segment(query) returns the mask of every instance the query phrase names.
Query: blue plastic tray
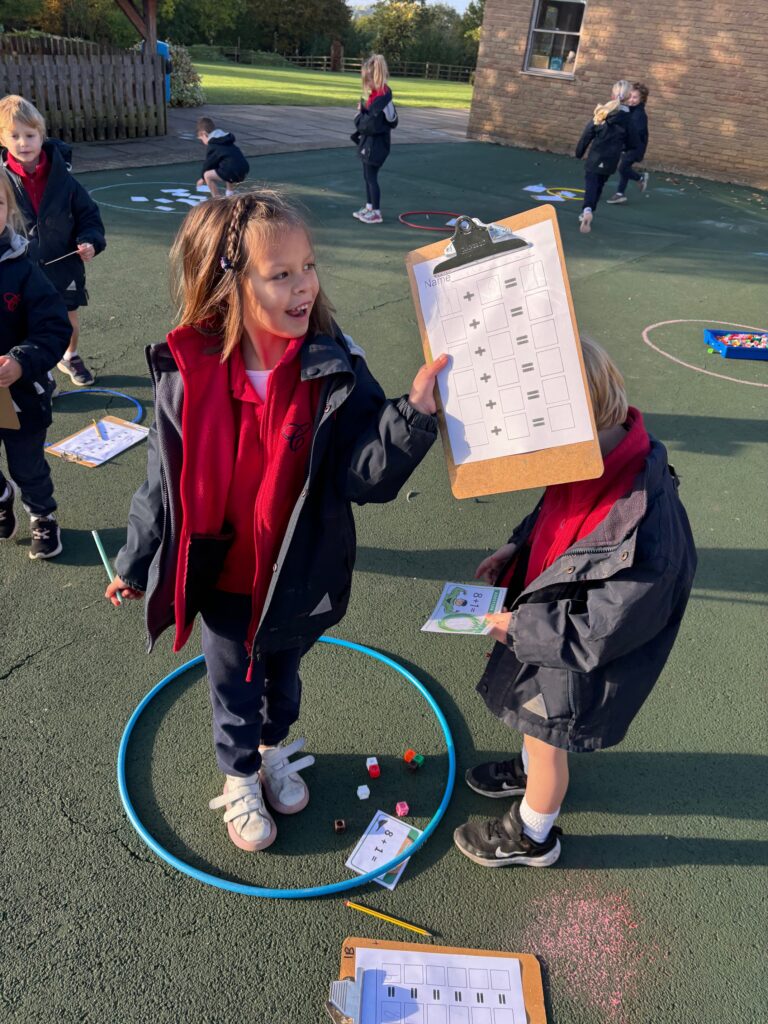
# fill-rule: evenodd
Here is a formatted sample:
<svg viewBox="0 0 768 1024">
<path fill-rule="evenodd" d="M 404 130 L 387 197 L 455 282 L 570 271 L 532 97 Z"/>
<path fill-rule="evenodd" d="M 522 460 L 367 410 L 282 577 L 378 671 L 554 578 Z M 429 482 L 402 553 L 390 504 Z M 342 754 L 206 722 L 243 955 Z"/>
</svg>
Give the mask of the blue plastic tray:
<svg viewBox="0 0 768 1024">
<path fill-rule="evenodd" d="M 723 336 L 735 333 L 763 333 L 757 332 L 719 331 L 704 329 L 704 343 L 725 358 L 749 359 L 754 360 L 768 360 L 768 348 L 747 348 L 731 346 L 720 340 Z"/>
</svg>

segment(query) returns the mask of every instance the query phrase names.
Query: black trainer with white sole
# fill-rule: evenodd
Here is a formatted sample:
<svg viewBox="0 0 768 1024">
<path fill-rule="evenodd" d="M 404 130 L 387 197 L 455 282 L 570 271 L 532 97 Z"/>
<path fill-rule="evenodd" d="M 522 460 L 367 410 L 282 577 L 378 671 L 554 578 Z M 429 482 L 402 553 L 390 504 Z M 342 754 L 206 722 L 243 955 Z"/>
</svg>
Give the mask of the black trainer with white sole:
<svg viewBox="0 0 768 1024">
<path fill-rule="evenodd" d="M 31 522 L 31 532 L 32 540 L 29 552 L 29 559 L 45 559 L 52 558 L 61 553 L 63 549 L 59 524 L 53 515 L 42 517 L 32 517 Z"/>
<path fill-rule="evenodd" d="M 523 767 L 522 755 L 517 755 L 514 759 L 498 762 L 487 762 L 467 770 L 465 774 L 465 780 L 468 786 L 476 793 L 494 799 L 522 796 L 525 792 L 527 781 L 527 776 Z"/>
<path fill-rule="evenodd" d="M 515 801 L 503 818 L 480 822 L 467 822 L 454 831 L 454 843 L 463 855 L 481 866 L 494 868 L 508 866 L 548 867 L 557 861 L 561 852 L 559 837 L 562 833 L 559 827 L 553 826 L 547 838 L 541 843 L 536 842 L 524 832 L 519 810 L 521 801 Z"/>
<path fill-rule="evenodd" d="M 13 507 L 16 494 L 15 485 L 9 480 L 6 486 L 9 493 L 3 500 L 0 500 L 0 541 L 13 539 L 17 532 L 18 526 L 18 521 Z"/>
</svg>

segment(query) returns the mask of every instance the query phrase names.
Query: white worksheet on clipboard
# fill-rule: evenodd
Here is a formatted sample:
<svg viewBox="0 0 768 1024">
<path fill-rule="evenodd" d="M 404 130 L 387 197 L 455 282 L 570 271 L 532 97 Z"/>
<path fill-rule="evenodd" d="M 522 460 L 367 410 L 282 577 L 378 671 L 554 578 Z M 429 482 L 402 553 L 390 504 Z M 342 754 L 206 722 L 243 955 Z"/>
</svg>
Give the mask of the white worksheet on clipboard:
<svg viewBox="0 0 768 1024">
<path fill-rule="evenodd" d="M 415 263 L 413 270 L 432 356 L 448 353 L 452 362 L 437 378 L 453 460 L 455 466 L 593 440 L 590 407 L 581 370 L 567 292 L 552 224 L 546 220 L 514 231 L 530 245 L 436 274 L 434 270 L 445 257 Z"/>
<path fill-rule="evenodd" d="M 356 965 L 362 972 L 360 1024 L 449 1024 L 526 1024 L 527 1018 L 524 1001 L 519 960 L 491 955 L 481 957 L 429 952 L 429 948 L 408 950 L 361 948 L 357 950 Z"/>
</svg>

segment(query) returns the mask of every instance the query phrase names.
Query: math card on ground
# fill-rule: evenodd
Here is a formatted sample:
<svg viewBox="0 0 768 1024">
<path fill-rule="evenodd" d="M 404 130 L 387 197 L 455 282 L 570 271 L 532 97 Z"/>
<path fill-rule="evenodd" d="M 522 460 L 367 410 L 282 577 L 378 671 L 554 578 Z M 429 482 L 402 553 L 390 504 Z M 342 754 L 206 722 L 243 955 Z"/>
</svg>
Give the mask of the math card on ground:
<svg viewBox="0 0 768 1024">
<path fill-rule="evenodd" d="M 96 423 L 84 428 L 59 442 L 46 447 L 45 452 L 90 468 L 99 466 L 136 444 L 144 440 L 149 432 L 149 428 L 111 416 L 105 416 Z"/>
<path fill-rule="evenodd" d="M 381 811 L 377 812 L 352 852 L 345 865 L 358 874 L 365 874 L 390 861 L 411 846 L 422 834 L 421 830 L 396 817 L 392 817 Z M 394 889 L 408 863 L 408 858 L 393 869 L 374 879 L 379 884 L 390 890 Z"/>
<path fill-rule="evenodd" d="M 420 631 L 449 634 L 489 635 L 492 626 L 485 620 L 484 615 L 502 612 L 506 589 L 502 588 L 476 586 L 450 582 L 445 584 L 441 595 L 436 606 L 427 622 L 421 627 Z"/>
</svg>

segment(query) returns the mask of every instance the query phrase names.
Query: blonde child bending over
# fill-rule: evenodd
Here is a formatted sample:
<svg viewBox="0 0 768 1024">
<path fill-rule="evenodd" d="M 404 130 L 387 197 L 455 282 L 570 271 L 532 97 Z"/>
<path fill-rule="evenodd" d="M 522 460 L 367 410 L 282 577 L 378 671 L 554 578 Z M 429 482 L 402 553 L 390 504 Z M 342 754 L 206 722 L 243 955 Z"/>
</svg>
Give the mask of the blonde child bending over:
<svg viewBox="0 0 768 1024">
<path fill-rule="evenodd" d="M 335 325 L 330 304 L 319 283 L 311 237 L 301 216 L 279 193 L 265 190 L 203 204 L 186 215 L 171 256 L 178 272 L 179 326 L 148 353 L 156 393 L 155 420 L 149 436 L 148 475 L 130 505 L 127 542 L 116 559 L 117 576 L 105 592 L 108 599 L 145 597 L 149 649 L 163 630 L 173 625 L 177 652 L 187 640 L 199 611 L 211 694 L 214 744 L 219 767 L 224 776 L 224 794 L 210 802 L 211 809 L 224 806 L 230 839 L 244 851 L 266 849 L 277 836 L 272 812 L 294 814 L 306 807 L 310 794 L 298 772 L 315 761 L 310 755 L 288 762 L 303 745 L 303 738 L 281 747 L 300 710 L 302 655 L 346 612 L 355 557 L 355 535 L 351 504 L 392 500 L 436 439 L 434 380 L 446 359 L 420 368 L 407 395 L 388 401 L 367 367 L 363 351 Z"/>
<path fill-rule="evenodd" d="M 486 868 L 510 865 L 549 866 L 560 857 L 560 829 L 554 825 L 569 784 L 568 754 L 599 750 L 619 743 L 659 677 L 675 641 L 687 603 L 696 566 L 696 554 L 687 516 L 678 496 L 678 481 L 662 444 L 646 432 L 640 411 L 628 405 L 623 379 L 608 354 L 592 340 L 582 336 L 584 358 L 605 468 L 599 479 L 548 487 L 541 502 L 513 533 L 509 541 L 479 565 L 475 576 L 507 588 L 507 612 L 489 616 L 497 644 L 477 689 L 494 715 L 524 735 L 522 755 L 506 761 L 486 763 L 466 771 L 466 783 L 478 794 L 495 799 L 515 798 L 503 818 L 463 824 L 454 834 L 455 845 L 470 859 Z"/>
</svg>

